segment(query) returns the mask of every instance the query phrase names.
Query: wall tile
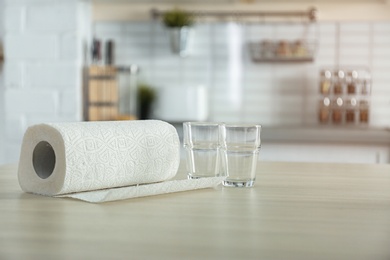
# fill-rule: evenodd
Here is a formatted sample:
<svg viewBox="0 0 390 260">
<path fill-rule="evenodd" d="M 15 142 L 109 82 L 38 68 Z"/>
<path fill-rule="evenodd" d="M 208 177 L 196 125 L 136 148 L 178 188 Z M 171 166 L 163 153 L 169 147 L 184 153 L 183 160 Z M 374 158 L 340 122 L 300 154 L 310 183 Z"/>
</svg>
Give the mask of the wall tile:
<svg viewBox="0 0 390 260">
<path fill-rule="evenodd" d="M 119 22 L 103 22 L 101 23 L 95 23 L 93 26 L 93 31 L 95 36 L 97 36 L 101 37 L 107 35 L 113 34 L 120 35 L 124 35 L 126 34 L 124 33 L 128 31 L 128 27 L 138 27 L 138 23 L 137 25 L 133 24 L 126 24 Z"/>
<path fill-rule="evenodd" d="M 25 72 L 25 67 L 23 62 L 15 61 L 10 61 L 5 63 L 4 68 L 4 84 L 6 88 L 11 88 L 9 89 L 15 88 L 19 88 L 23 87 Z"/>
<path fill-rule="evenodd" d="M 250 25 L 246 25 L 246 34 L 244 34 L 244 37 L 246 41 L 254 42 L 258 42 L 266 40 L 274 39 L 276 34 L 274 26 L 257 24 L 248 24 Z"/>
<path fill-rule="evenodd" d="M 79 40 L 79 35 L 75 32 L 71 32 L 73 33 L 65 33 L 60 35 L 59 38 L 59 58 L 62 60 L 74 60 L 80 59 L 78 58 L 82 56 L 82 44 Z"/>
<path fill-rule="evenodd" d="M 245 77 L 249 79 L 269 79 L 274 77 L 274 66 L 271 66 L 263 64 L 258 64 L 252 63 L 254 64 L 249 63 L 251 64 L 246 65 L 245 70 Z"/>
<path fill-rule="evenodd" d="M 370 56 L 368 55 L 340 55 L 340 57 L 339 62 L 340 66 L 345 66 L 349 67 L 358 66 L 369 66 L 370 64 Z"/>
<path fill-rule="evenodd" d="M 151 84 L 152 86 L 157 88 L 164 87 L 175 87 L 184 86 L 180 77 L 165 76 L 156 76 L 152 75 L 147 83 Z"/>
<path fill-rule="evenodd" d="M 319 49 L 320 48 L 330 48 L 334 49 L 336 46 L 336 40 L 337 42 L 336 35 L 334 34 L 330 34 L 322 33 L 319 35 L 319 39 L 315 39 L 314 42 L 316 43 L 317 41 Z"/>
<path fill-rule="evenodd" d="M 381 57 L 383 58 L 374 58 L 372 61 L 372 65 L 373 73 L 375 73 L 377 71 L 385 70 L 389 71 L 390 67 L 390 60 L 385 57 Z"/>
<path fill-rule="evenodd" d="M 51 4 L 36 4 L 27 6 L 26 17 L 26 31 L 43 32 L 53 32 L 58 33 L 65 32 L 71 30 L 75 30 L 77 27 L 77 17 L 76 6 L 72 3 L 68 4 L 64 3 L 59 3 L 55 5 Z"/>
<path fill-rule="evenodd" d="M 370 42 L 369 34 L 368 33 L 366 34 L 341 34 L 340 37 L 340 46 L 345 48 L 349 48 L 353 46 L 368 46 Z"/>
<path fill-rule="evenodd" d="M 56 93 L 52 91 L 33 91 L 9 89 L 5 91 L 5 100 L 6 112 L 7 114 L 18 113 L 29 113 L 42 114 L 55 115 L 57 111 Z"/>
<path fill-rule="evenodd" d="M 353 45 L 351 46 L 341 46 L 340 51 L 340 56 L 367 56 L 370 54 L 370 50 L 368 47 L 368 45 L 362 46 L 364 45 Z"/>
<path fill-rule="evenodd" d="M 22 59 L 20 60 L 43 59 L 45 60 L 50 59 L 54 59 L 58 57 L 57 48 L 57 37 L 53 35 L 40 35 L 26 34 L 22 35 L 10 34 L 5 35 L 5 50 L 8 59 Z"/>
<path fill-rule="evenodd" d="M 377 60 L 385 59 L 390 60 L 390 50 L 389 46 L 390 46 L 390 42 L 389 40 L 389 45 L 385 45 L 381 46 L 374 45 L 372 49 L 373 60 L 374 59 L 379 59 Z"/>
<path fill-rule="evenodd" d="M 122 29 L 125 34 L 131 35 L 137 33 L 147 34 L 146 33 L 150 34 L 153 28 L 153 24 L 149 22 L 136 22 L 128 23 L 124 22 L 122 26 L 123 29 Z M 104 24 L 102 23 L 98 23 L 97 26 L 101 26 Z M 119 23 L 113 23 L 117 25 Z M 118 30 L 116 27 L 114 30 Z M 99 33 L 101 32 L 96 32 Z"/>
<path fill-rule="evenodd" d="M 373 38 L 373 42 L 375 45 L 388 46 L 390 43 L 390 31 L 389 29 L 389 33 L 383 33 L 385 34 L 379 33 L 374 34 Z"/>
<path fill-rule="evenodd" d="M 75 88 L 80 80 L 80 68 L 74 63 L 69 63 L 51 62 L 49 63 L 30 63 L 26 65 L 26 86 L 36 89 L 56 89 Z"/>
<path fill-rule="evenodd" d="M 5 7 L 4 16 L 4 25 L 5 31 L 10 31 L 15 33 L 19 33 L 24 30 L 25 26 L 26 6 L 22 5 L 17 5 L 15 6 L 7 6 Z"/>
<path fill-rule="evenodd" d="M 317 24 L 319 32 L 320 32 L 322 36 L 322 34 L 333 35 L 333 37 L 336 33 L 337 23 L 333 22 L 322 22 Z"/>
<path fill-rule="evenodd" d="M 354 33 L 352 34 L 358 33 L 356 34 L 364 33 L 368 33 L 370 29 L 370 24 L 366 22 L 355 22 L 349 23 L 351 22 L 340 23 L 340 32 L 341 34 L 350 33 Z"/>
<path fill-rule="evenodd" d="M 19 160 L 20 152 L 20 141 L 8 141 L 5 145 L 4 150 L 6 151 L 4 155 L 4 161 L 8 163 L 12 163 L 17 164 Z"/>
<path fill-rule="evenodd" d="M 373 87 L 375 87 L 376 89 L 377 82 L 382 85 L 384 81 L 387 88 L 390 88 L 389 86 L 390 78 L 389 69 L 390 71 L 390 64 L 387 69 L 382 69 L 383 67 L 382 68 L 381 66 L 381 70 L 377 69 L 373 69 L 372 74 Z"/>
<path fill-rule="evenodd" d="M 300 23 L 288 24 L 283 24 L 277 24 L 275 27 L 275 32 L 277 37 L 282 38 L 286 35 L 291 35 L 296 37 L 300 37 L 314 33 L 316 28 L 315 29 L 315 24 L 311 25 L 311 24 L 304 25 Z"/>
<path fill-rule="evenodd" d="M 379 34 L 386 33 L 390 33 L 390 22 L 377 22 L 373 24 L 373 29 L 376 35 Z"/>
<path fill-rule="evenodd" d="M 37 124 L 41 124 L 42 122 L 47 123 L 52 123 L 71 122 L 75 122 L 74 115 L 58 115 L 54 116 L 46 115 L 30 115 L 26 120 L 26 129 L 29 125 L 30 126 Z"/>
<path fill-rule="evenodd" d="M 17 142 L 21 142 L 25 130 L 24 123 L 24 117 L 20 115 L 16 114 L 12 114 L 14 115 L 9 115 L 6 119 L 7 125 L 6 123 L 5 131 L 6 137 L 8 141 Z"/>
</svg>

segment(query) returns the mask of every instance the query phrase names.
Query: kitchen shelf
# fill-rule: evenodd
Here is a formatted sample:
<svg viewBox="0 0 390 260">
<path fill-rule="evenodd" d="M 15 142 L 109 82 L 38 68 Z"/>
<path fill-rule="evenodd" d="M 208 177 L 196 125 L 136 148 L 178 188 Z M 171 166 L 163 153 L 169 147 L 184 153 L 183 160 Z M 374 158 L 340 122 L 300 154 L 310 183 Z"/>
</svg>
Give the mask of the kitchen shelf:
<svg viewBox="0 0 390 260">
<path fill-rule="evenodd" d="M 293 63 L 298 62 L 296 63 L 303 62 L 313 62 L 314 60 L 314 58 L 313 57 L 309 57 L 285 58 L 256 58 L 252 57 L 252 61 L 258 63 Z"/>
<path fill-rule="evenodd" d="M 311 7 L 307 10 L 303 10 L 299 11 L 298 10 L 284 11 L 230 11 L 218 10 L 220 11 L 199 10 L 191 12 L 191 16 L 206 17 L 215 17 L 220 19 L 226 17 L 232 17 L 241 19 L 245 17 L 272 18 L 281 18 L 288 19 L 295 18 L 299 21 L 305 20 L 311 22 L 315 22 L 317 19 L 317 10 L 315 7 Z M 153 19 L 157 19 L 159 17 L 163 16 L 167 11 L 162 11 L 155 8 L 151 9 L 151 15 Z"/>
<path fill-rule="evenodd" d="M 278 55 L 278 42 L 274 41 L 275 42 L 268 42 L 262 41 L 264 42 L 250 42 L 249 47 L 250 55 L 253 62 L 258 63 L 287 63 L 314 62 L 314 56 L 315 48 L 316 44 L 312 42 L 311 43 L 305 42 L 300 47 L 305 52 L 300 54 L 296 54 L 295 55 L 290 46 L 288 47 L 290 49 L 287 51 L 291 53 L 285 56 Z M 264 50 L 265 44 L 269 45 L 267 50 Z M 292 42 L 288 42 L 289 45 L 293 44 Z"/>
</svg>

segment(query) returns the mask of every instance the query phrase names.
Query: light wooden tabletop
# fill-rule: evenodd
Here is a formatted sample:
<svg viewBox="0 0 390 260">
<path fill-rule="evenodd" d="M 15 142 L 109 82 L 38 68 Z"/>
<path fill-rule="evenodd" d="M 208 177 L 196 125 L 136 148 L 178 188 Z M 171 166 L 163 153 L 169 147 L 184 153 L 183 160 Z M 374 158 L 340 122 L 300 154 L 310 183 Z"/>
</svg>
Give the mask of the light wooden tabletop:
<svg viewBox="0 0 390 260">
<path fill-rule="evenodd" d="M 368 259 L 373 260 L 390 259 L 390 165 L 290 163 L 259 163 L 256 185 L 252 188 L 225 188 L 209 189 L 98 204 L 92 204 L 70 199 L 46 197 L 23 193 L 18 185 L 15 165 L 0 167 L 0 259 L 267 259 Z"/>
</svg>

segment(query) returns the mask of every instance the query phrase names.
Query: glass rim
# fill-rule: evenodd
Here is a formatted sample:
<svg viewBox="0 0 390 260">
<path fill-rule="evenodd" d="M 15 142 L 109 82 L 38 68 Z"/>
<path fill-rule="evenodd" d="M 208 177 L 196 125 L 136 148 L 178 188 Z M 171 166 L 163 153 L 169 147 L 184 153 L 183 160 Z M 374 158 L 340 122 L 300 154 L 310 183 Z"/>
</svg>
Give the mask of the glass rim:
<svg viewBox="0 0 390 260">
<path fill-rule="evenodd" d="M 219 126 L 223 123 L 214 122 L 210 122 L 194 121 L 186 121 L 188 122 L 183 122 L 183 126 L 185 123 L 185 125 L 202 126 Z"/>
<path fill-rule="evenodd" d="M 263 125 L 257 124 L 252 124 L 248 123 L 240 124 L 230 124 L 226 123 L 228 124 L 221 124 L 225 127 L 234 128 L 246 128 L 253 127 L 260 128 L 261 130 L 262 126 Z"/>
</svg>

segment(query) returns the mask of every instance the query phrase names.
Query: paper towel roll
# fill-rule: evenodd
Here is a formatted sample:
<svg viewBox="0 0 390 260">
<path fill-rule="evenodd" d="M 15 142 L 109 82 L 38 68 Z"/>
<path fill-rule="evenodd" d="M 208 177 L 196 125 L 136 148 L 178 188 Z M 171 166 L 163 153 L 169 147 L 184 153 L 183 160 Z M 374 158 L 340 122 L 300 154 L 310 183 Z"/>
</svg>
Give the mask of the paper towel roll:
<svg viewBox="0 0 390 260">
<path fill-rule="evenodd" d="M 27 129 L 23 140 L 18 172 L 18 177 L 21 188 L 25 191 L 50 196 L 133 185 L 165 181 L 175 176 L 180 162 L 180 142 L 175 128 L 166 122 L 154 120 L 140 121 L 85 122 L 69 123 L 45 124 L 36 125 Z"/>
</svg>

